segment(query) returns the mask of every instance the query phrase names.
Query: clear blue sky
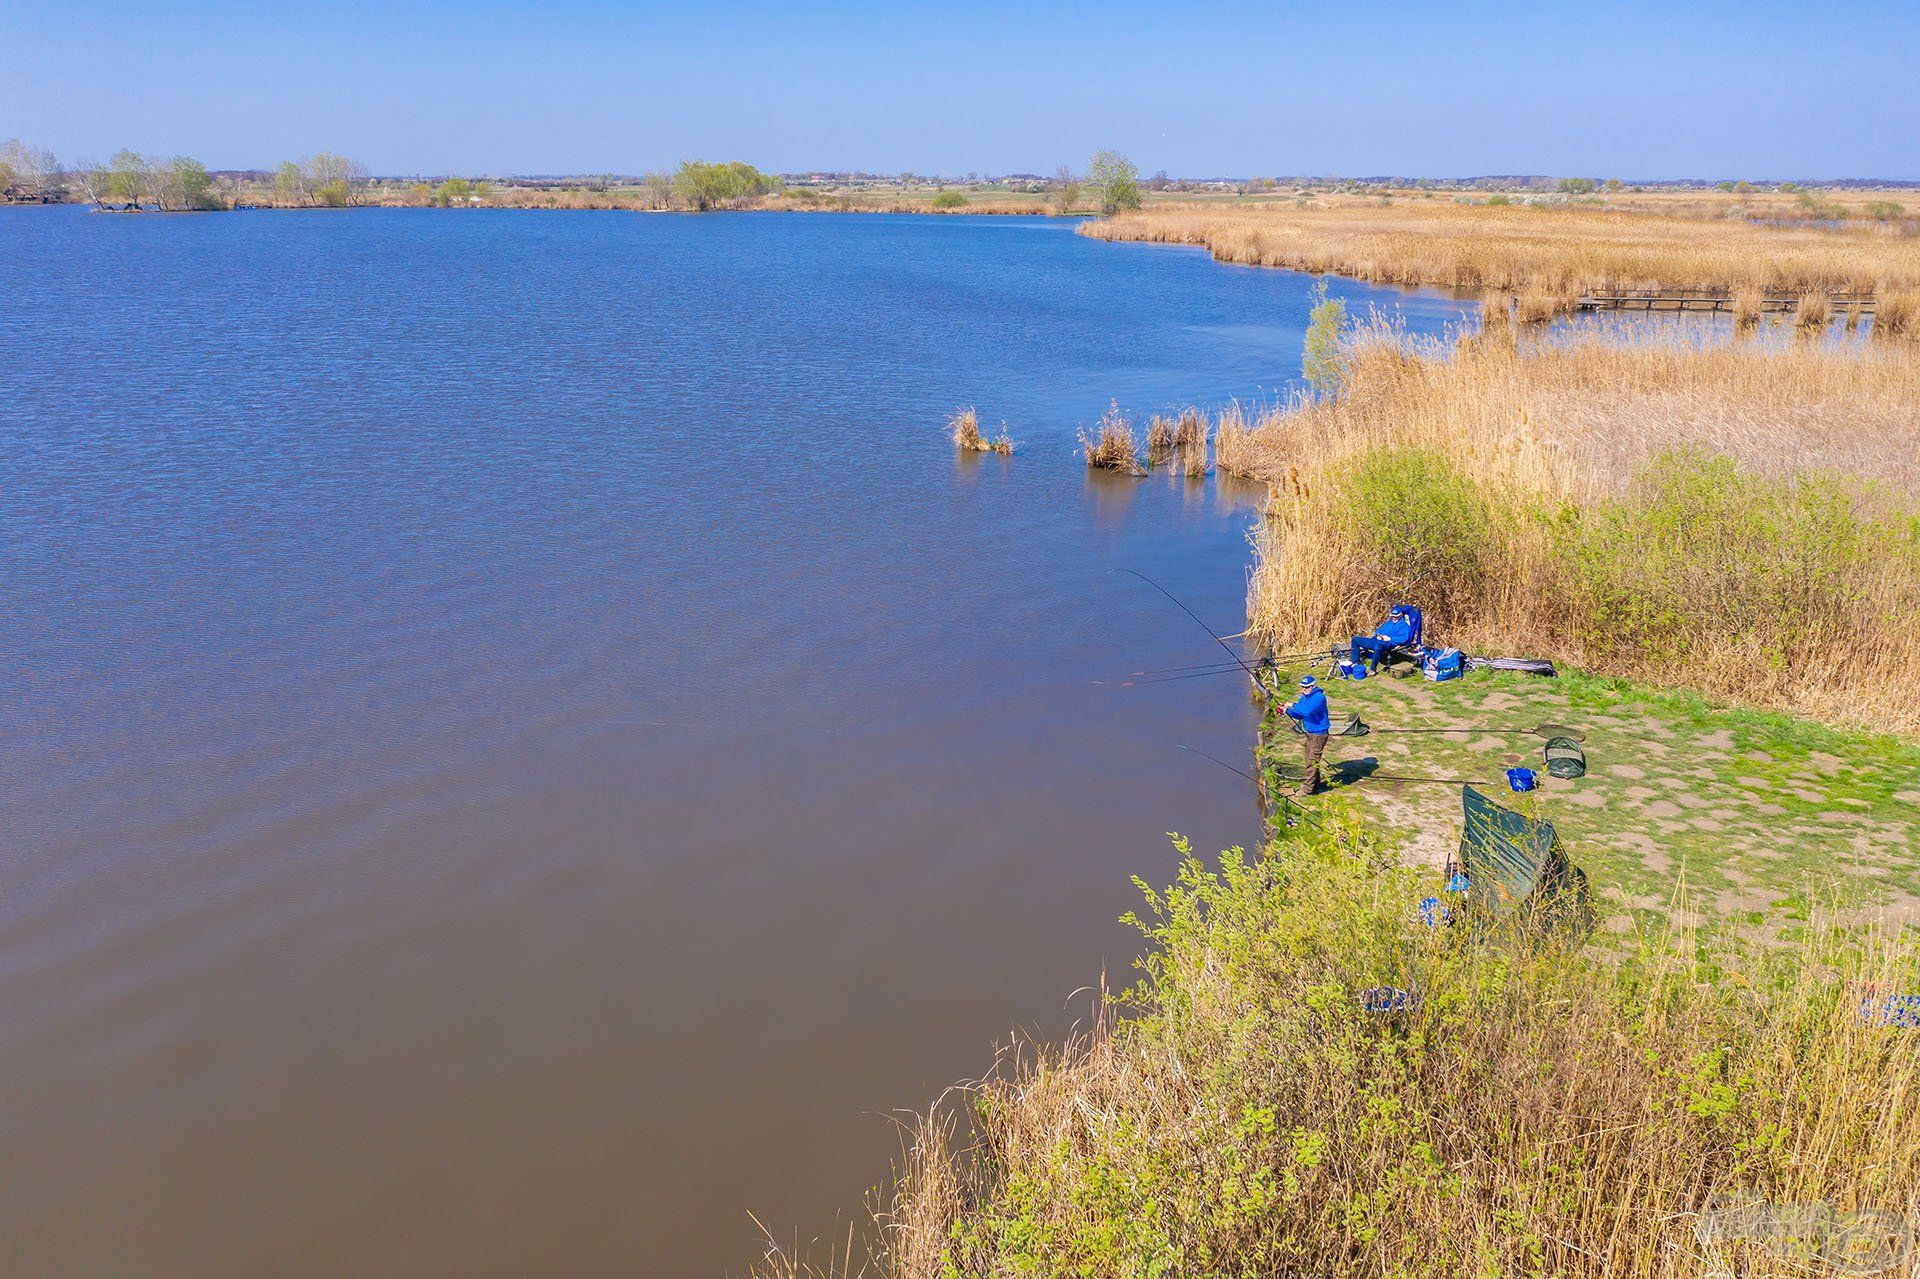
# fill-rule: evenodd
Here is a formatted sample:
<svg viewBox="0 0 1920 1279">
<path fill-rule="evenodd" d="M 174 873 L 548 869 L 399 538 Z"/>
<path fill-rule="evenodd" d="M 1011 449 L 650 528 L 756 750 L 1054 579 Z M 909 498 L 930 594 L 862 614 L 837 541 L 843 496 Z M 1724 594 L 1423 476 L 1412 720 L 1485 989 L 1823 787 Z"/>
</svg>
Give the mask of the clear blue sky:
<svg viewBox="0 0 1920 1279">
<path fill-rule="evenodd" d="M 1107 145 L 1174 175 L 1543 173 L 1630 177 L 1920 177 L 1920 3 L 1560 3 L 1544 0 L 1491 3 L 1104 3 L 712 0 L 671 6 L 586 0 L 527 3 L 303 3 L 292 0 L 0 0 L 0 137 L 16 135 L 70 158 L 133 149 L 194 155 L 214 167 L 253 167 L 326 148 L 361 158 L 377 172 L 638 172 L 689 157 L 744 159 L 768 168 L 1046 172 Z"/>
</svg>

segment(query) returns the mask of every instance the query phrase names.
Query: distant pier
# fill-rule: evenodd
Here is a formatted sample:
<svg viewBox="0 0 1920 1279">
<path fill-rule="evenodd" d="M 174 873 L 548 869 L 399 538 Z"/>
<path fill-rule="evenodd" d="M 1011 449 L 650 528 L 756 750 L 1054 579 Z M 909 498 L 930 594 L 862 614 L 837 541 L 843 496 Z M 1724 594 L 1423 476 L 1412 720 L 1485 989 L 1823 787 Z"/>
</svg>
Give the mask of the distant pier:
<svg viewBox="0 0 1920 1279">
<path fill-rule="evenodd" d="M 1736 308 L 1735 298 L 1728 292 L 1638 292 L 1583 294 L 1577 301 L 1577 309 L 1581 311 L 1694 312 L 1733 312 Z M 1834 313 L 1871 313 L 1874 309 L 1874 295 L 1863 292 L 1833 292 L 1825 295 Z M 1796 294 L 1767 294 L 1759 301 L 1762 313 L 1794 311 L 1802 299 Z"/>
</svg>

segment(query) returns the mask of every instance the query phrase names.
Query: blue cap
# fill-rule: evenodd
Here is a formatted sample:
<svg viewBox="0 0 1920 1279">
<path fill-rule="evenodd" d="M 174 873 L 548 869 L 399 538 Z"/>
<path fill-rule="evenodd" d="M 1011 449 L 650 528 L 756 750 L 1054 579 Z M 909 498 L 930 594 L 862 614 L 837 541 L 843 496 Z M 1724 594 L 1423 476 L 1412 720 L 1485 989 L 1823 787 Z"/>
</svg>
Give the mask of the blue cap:
<svg viewBox="0 0 1920 1279">
<path fill-rule="evenodd" d="M 1311 688 L 1316 686 L 1316 680 L 1312 674 L 1307 674 L 1299 681 L 1300 687 Z"/>
</svg>

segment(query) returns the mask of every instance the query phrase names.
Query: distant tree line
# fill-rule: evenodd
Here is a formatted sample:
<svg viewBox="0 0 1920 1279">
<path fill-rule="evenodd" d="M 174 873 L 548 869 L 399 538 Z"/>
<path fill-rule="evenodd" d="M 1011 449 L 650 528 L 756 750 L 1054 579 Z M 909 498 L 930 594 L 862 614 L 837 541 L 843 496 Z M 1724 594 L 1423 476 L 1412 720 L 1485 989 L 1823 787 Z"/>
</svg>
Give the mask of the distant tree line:
<svg viewBox="0 0 1920 1279">
<path fill-rule="evenodd" d="M 77 160 L 66 176 L 79 195 L 97 207 L 127 210 L 191 211 L 221 209 L 230 205 L 215 189 L 213 178 L 204 165 L 192 157 L 151 158 L 129 149 L 121 149 L 104 164 L 88 159 Z"/>
<path fill-rule="evenodd" d="M 25 144 L 18 139 L 9 139 L 0 144 L 0 199 L 17 201 L 48 202 L 62 198 L 65 192 L 64 171 L 53 152 Z"/>
</svg>

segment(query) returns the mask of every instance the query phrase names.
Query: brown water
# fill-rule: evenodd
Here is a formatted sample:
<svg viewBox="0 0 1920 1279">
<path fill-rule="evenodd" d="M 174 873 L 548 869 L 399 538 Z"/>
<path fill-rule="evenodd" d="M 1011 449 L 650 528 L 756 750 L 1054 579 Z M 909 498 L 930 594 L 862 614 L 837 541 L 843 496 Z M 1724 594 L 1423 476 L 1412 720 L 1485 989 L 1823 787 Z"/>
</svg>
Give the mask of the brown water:
<svg viewBox="0 0 1920 1279">
<path fill-rule="evenodd" d="M 1151 573 L 1226 631 L 1239 629 L 1253 495 L 1210 481 L 1088 477 L 1071 439 L 1114 395 L 1133 410 L 1262 394 L 1297 368 L 1307 282 L 1289 273 L 1225 270 L 1198 253 L 1093 243 L 1045 220 L 368 212 L 145 219 L 23 209 L 0 213 L 1 741 L 5 838 L 0 874 L 0 1270 L 29 1275 L 739 1274 L 759 1251 L 753 1212 L 785 1243 L 836 1233 L 897 1149 L 889 1115 L 988 1065 L 992 1043 L 1015 1027 L 1063 1031 L 1104 969 L 1127 978 L 1129 875 L 1167 876 L 1170 829 L 1218 847 L 1252 835 L 1249 787 L 1176 744 L 1244 759 L 1251 719 L 1235 680 L 1197 679 L 1124 692 L 1088 681 L 1217 656 L 1198 628 L 1118 565 Z M 1015 458 L 957 459 L 937 427 L 963 401 L 1024 442 Z M 1337 284 L 1432 329 L 1458 304 Z"/>
</svg>

